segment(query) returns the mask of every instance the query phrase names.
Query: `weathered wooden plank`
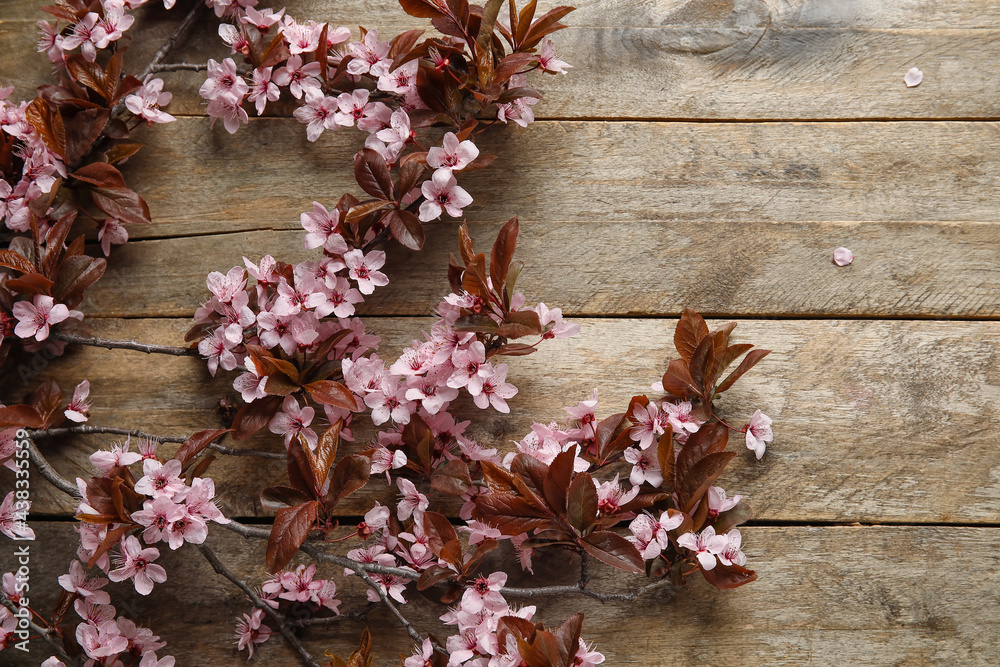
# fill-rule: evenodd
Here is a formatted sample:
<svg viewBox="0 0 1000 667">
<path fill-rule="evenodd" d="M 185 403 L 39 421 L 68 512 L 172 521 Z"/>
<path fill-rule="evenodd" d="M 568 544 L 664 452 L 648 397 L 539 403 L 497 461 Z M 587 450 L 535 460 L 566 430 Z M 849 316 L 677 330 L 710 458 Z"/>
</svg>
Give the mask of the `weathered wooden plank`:
<svg viewBox="0 0 1000 667">
<path fill-rule="evenodd" d="M 537 108 L 540 118 L 717 118 L 721 119 L 906 118 L 985 118 L 997 116 L 998 104 L 992 93 L 992 70 L 981 63 L 995 62 L 1000 53 L 997 38 L 1000 21 L 995 5 L 987 1 L 905 2 L 796 0 L 785 2 L 686 0 L 601 2 L 589 0 L 567 19 L 571 27 L 555 38 L 559 54 L 575 66 L 568 77 L 546 77 L 543 88 L 548 98 Z M 20 94 L 29 94 L 48 70 L 44 59 L 33 54 L 33 22 L 44 16 L 33 2 L 16 1 L 4 10 L 0 30 L 7 34 L 0 62 Z M 386 34 L 429 24 L 404 15 L 394 0 L 364 1 L 303 0 L 287 4 L 289 13 L 301 19 L 331 20 L 334 24 L 377 26 Z M 139 70 L 179 19 L 180 11 L 165 12 L 159 6 L 140 9 L 140 22 L 154 31 L 132 41 L 137 47 L 131 58 Z M 196 61 L 225 57 L 227 49 L 217 37 L 212 20 L 206 20 L 173 56 L 174 61 Z M 199 73 L 165 73 L 167 87 L 177 93 L 171 112 L 200 114 Z M 925 81 L 919 89 L 907 90 L 902 81 L 903 72 L 915 64 L 925 71 Z"/>
<path fill-rule="evenodd" d="M 500 156 L 493 167 L 461 177 L 461 183 L 476 199 L 464 212 L 471 222 L 494 222 L 518 215 L 525 219 L 575 222 L 639 220 L 761 222 L 818 221 L 928 221 L 995 222 L 1000 212 L 995 193 L 1000 190 L 1000 157 L 992 148 L 1000 135 L 1000 123 L 783 123 L 771 124 L 539 122 L 526 130 L 499 131 L 482 141 L 482 149 Z M 212 132 L 204 119 L 189 118 L 148 131 L 149 146 L 125 166 L 127 181 L 149 201 L 154 224 L 129 229 L 135 239 L 257 229 L 299 228 L 299 215 L 316 200 L 332 205 L 344 191 L 357 192 L 349 157 L 362 145 L 358 131 L 329 132 L 310 145 L 296 120 L 263 118 L 232 137 L 218 124 Z"/>
<path fill-rule="evenodd" d="M 758 408 L 774 418 L 776 438 L 761 463 L 736 442 L 739 455 L 723 478 L 723 487 L 746 496 L 760 520 L 788 521 L 997 523 L 1000 512 L 1000 451 L 997 447 L 996 407 L 1000 401 L 1000 322 L 794 321 L 742 321 L 736 337 L 775 351 L 720 402 L 722 414 L 740 426 Z M 588 397 L 592 386 L 600 387 L 601 415 L 621 410 L 632 395 L 646 392 L 672 355 L 673 321 L 596 319 L 582 320 L 583 330 L 575 339 L 555 341 L 533 356 L 511 360 L 509 378 L 519 389 L 510 418 L 466 404 L 458 414 L 474 422 L 467 433 L 485 445 L 505 447 L 528 432 L 532 421 L 564 420 L 563 407 Z M 182 435 L 220 424 L 215 408 L 220 397 L 233 394 L 225 378 L 210 379 L 202 363 L 192 359 L 86 349 L 51 364 L 42 375 L 56 377 L 67 390 L 86 377 L 92 382 L 92 423 Z M 252 459 L 224 457 L 212 467 L 225 511 L 240 516 L 261 514 L 258 498 L 260 487 L 284 479 L 284 466 Z M 187 323 L 182 320 L 98 320 L 94 326 L 100 336 L 177 344 Z M 429 327 L 430 320 L 414 318 L 371 318 L 368 328 L 383 336 L 385 358 L 394 358 L 403 345 Z M 43 450 L 67 477 L 88 474 L 94 442 L 45 442 Z M 32 487 L 38 513 L 68 512 L 66 501 L 40 481 Z M 361 515 L 376 498 L 393 497 L 379 481 L 368 491 L 344 505 L 344 513 Z M 251 444 L 279 451 L 280 439 L 269 435 Z M 10 403 L 18 389 L 10 386 L 0 400 Z"/>
<path fill-rule="evenodd" d="M 700 580 L 679 591 L 662 590 L 631 604 L 601 604 L 582 598 L 537 601 L 536 619 L 555 625 L 578 610 L 586 613 L 583 636 L 607 656 L 606 664 L 648 666 L 721 664 L 990 665 L 1000 661 L 1000 625 L 994 612 L 1000 579 L 996 528 L 870 527 L 749 527 L 744 530 L 747 554 L 761 579 L 736 591 L 716 591 Z M 174 553 L 162 548 L 160 560 L 168 569 L 168 579 L 146 599 L 128 592 L 129 585 L 111 585 L 112 602 L 152 628 L 168 645 L 160 654 L 174 654 L 180 664 L 245 665 L 245 656 L 237 654 L 231 640 L 233 622 L 250 607 L 233 586 L 213 573 L 200 555 L 188 546 Z M 398 654 L 408 655 L 412 644 L 388 613 L 377 607 L 364 622 L 344 620 L 329 628 L 311 628 L 301 636 L 307 648 L 319 657 L 327 650 L 346 657 L 366 623 L 376 634 L 374 665 L 399 665 Z M 65 572 L 73 555 L 74 534 L 67 524 L 36 524 L 39 540 L 31 548 L 31 600 L 45 611 L 53 606 L 59 590 L 54 578 Z M 218 528 L 208 540 L 222 561 L 253 584 L 264 576 L 262 544 L 246 542 Z M 412 593 L 402 611 L 422 630 L 446 636 L 449 630 L 436 620 L 445 609 Z M 515 574 L 511 584 L 534 586 L 570 578 L 575 567 L 556 556 L 537 565 L 535 578 Z M 343 578 L 341 570 L 325 567 L 318 574 L 335 579 L 345 612 L 362 608 L 363 591 L 358 580 Z M 591 586 L 598 590 L 619 590 L 633 586 L 637 580 L 597 564 Z M 260 647 L 258 664 L 297 665 L 295 656 L 275 638 Z M 36 666 L 47 654 L 41 641 L 33 641 L 30 657 L 4 654 L 5 664 Z M 11 549 L 0 550 L 0 569 L 11 569 Z"/>
<path fill-rule="evenodd" d="M 663 221 L 569 222 L 522 220 L 517 258 L 526 263 L 517 285 L 526 295 L 574 315 L 678 315 L 686 306 L 708 314 L 731 315 L 1000 317 L 1000 232 L 993 223 L 792 223 Z M 255 261 L 266 252 L 284 261 L 297 262 L 319 255 L 303 248 L 303 230 L 249 232 L 133 242 L 114 252 L 106 277 L 91 290 L 83 309 L 91 316 L 137 317 L 190 316 L 207 295 L 204 279 L 210 271 L 226 271 L 247 257 Z M 385 270 L 392 283 L 374 294 L 359 312 L 372 314 L 425 315 L 449 290 L 444 269 L 457 244 L 457 222 L 429 225 L 425 249 L 415 253 L 393 243 Z M 478 246 L 486 250 L 500 227 L 499 223 L 479 223 L 470 228 Z M 857 257 L 851 267 L 836 267 L 831 260 L 833 250 L 845 244 Z"/>
</svg>

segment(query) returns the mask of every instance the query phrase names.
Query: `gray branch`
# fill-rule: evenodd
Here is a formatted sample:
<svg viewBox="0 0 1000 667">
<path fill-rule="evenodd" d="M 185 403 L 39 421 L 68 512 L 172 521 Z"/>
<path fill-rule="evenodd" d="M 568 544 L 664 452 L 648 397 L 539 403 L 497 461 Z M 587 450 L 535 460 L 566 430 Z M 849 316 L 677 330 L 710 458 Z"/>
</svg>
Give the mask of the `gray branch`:
<svg viewBox="0 0 1000 667">
<path fill-rule="evenodd" d="M 168 354 L 167 355 L 196 357 L 200 354 L 197 349 L 191 348 L 168 346 L 143 343 L 133 340 L 119 340 L 82 336 L 64 332 L 59 332 L 51 334 L 55 338 L 69 343 L 113 349 L 128 349 L 148 353 Z"/>
<path fill-rule="evenodd" d="M 186 442 L 187 438 L 182 436 L 162 436 L 137 430 L 114 427 L 86 425 L 72 427 L 58 428 L 35 432 L 35 437 L 54 437 L 75 434 L 112 434 L 157 440 L 161 442 L 178 443 L 178 444 Z M 240 449 L 225 446 L 215 443 L 211 443 L 207 447 L 226 455 L 241 456 L 252 456 L 262 458 L 278 460 L 286 460 L 286 454 L 258 450 Z"/>
<path fill-rule="evenodd" d="M 79 662 L 70 657 L 64 650 L 61 644 L 51 636 L 51 632 L 52 628 L 43 628 L 35 623 L 34 621 L 29 619 L 28 623 L 31 630 L 43 638 L 51 647 L 53 651 L 60 660 L 68 665 L 76 666 Z M 0 590 L 0 603 L 14 614 L 18 614 L 18 608 L 13 604 L 12 600 Z"/>
</svg>

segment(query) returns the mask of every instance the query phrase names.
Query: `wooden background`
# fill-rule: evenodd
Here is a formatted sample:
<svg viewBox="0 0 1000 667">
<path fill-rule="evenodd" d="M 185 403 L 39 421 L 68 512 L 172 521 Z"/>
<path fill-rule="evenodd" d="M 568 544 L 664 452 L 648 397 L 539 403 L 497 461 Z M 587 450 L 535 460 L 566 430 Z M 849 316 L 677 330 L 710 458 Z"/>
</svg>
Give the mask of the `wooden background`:
<svg viewBox="0 0 1000 667">
<path fill-rule="evenodd" d="M 466 408 L 475 437 L 492 446 L 523 436 L 533 420 L 563 419 L 562 409 L 599 388 L 604 415 L 656 380 L 670 356 L 673 319 L 686 306 L 741 322 L 735 336 L 775 351 L 724 400 L 723 413 L 738 423 L 759 407 L 773 417 L 776 437 L 762 463 L 744 450 L 722 480 L 727 491 L 744 494 L 757 516 L 744 531 L 747 555 L 761 579 L 734 592 L 719 592 L 700 581 L 680 591 L 656 593 L 633 605 L 604 605 L 577 598 L 540 603 L 539 617 L 554 624 L 576 611 L 586 611 L 585 634 L 613 665 L 848 664 L 1000 664 L 1000 456 L 997 415 L 1000 398 L 1000 237 L 998 231 L 1000 3 L 988 0 L 583 0 L 554 43 L 573 68 L 565 77 L 545 77 L 535 125 L 497 132 L 483 148 L 500 156 L 494 167 L 462 180 L 477 201 L 465 212 L 474 237 L 484 244 L 507 218 L 522 217 L 523 291 L 584 325 L 580 335 L 512 363 L 510 377 L 520 389 L 510 419 Z M 328 132 L 311 145 L 300 123 L 286 116 L 255 119 L 235 136 L 208 127 L 197 91 L 202 74 L 163 74 L 178 122 L 144 132 L 150 146 L 124 168 L 128 182 L 149 200 L 155 224 L 137 229 L 84 306 L 97 335 L 179 345 L 210 272 L 268 252 L 292 262 L 306 257 L 298 217 L 316 199 L 328 204 L 353 185 L 349 157 L 362 142 L 357 131 Z M 66 389 L 89 377 L 95 402 L 91 422 L 181 436 L 220 423 L 215 402 L 232 390 L 195 360 L 85 349 L 50 364 L 28 381 L 55 376 Z M 243 665 L 231 644 L 232 621 L 249 606 L 192 551 L 165 555 L 171 580 L 146 599 L 122 594 L 115 602 L 162 636 L 180 664 Z M 363 311 L 390 357 L 429 324 L 428 311 L 446 290 L 445 268 L 457 224 L 434 224 L 423 253 L 390 251 L 390 283 Z M 73 554 L 72 507 L 35 477 L 32 600 L 49 602 Z M 0 73 L 23 97 L 44 80 L 48 66 L 33 50 L 36 0 L 5 0 L 0 8 Z M 339 25 L 377 27 L 385 34 L 423 25 L 389 0 L 289 0 L 289 14 Z M 257 490 L 284 473 L 274 462 L 229 458 L 212 467 L 226 514 L 263 521 Z M 183 0 L 172 13 L 152 6 L 140 11 L 129 60 L 139 71 L 186 10 Z M 252 582 L 264 577 L 262 547 L 214 529 L 208 544 Z M 108 439 L 47 442 L 43 450 L 66 477 L 89 474 L 88 454 Z M 377 665 L 395 664 L 411 643 L 385 611 L 375 609 L 366 620 L 376 633 Z M 313 655 L 348 651 L 364 624 L 348 621 L 303 635 Z M 200 61 L 227 56 L 208 18 L 167 61 Z M 359 609 L 362 586 L 330 568 L 347 610 Z M 420 603 L 406 606 L 421 629 L 440 632 L 436 610 Z M 294 664 L 279 640 L 262 646 L 257 664 Z M 351 501 L 348 511 L 359 514 L 386 493 L 379 488 Z M 620 589 L 638 582 L 602 570 L 597 586 Z M 831 253 L 841 244 L 855 251 L 853 266 L 836 268 Z M 908 90 L 901 78 L 912 65 L 924 70 L 924 83 Z M 8 400 L 28 387 L 15 377 L 3 389 Z M 267 436 L 253 445 L 280 451 L 280 440 Z M 28 665 L 48 656 L 37 642 Z M 567 569 L 556 559 L 539 570 Z M 12 569 L 5 547 L 0 567 Z"/>
</svg>

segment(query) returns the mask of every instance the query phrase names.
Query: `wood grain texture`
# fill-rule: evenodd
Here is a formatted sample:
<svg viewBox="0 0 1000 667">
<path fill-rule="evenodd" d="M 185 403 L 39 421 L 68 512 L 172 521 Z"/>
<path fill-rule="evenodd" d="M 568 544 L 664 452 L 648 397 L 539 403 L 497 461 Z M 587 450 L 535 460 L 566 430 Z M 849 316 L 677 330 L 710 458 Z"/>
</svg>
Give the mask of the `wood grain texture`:
<svg viewBox="0 0 1000 667">
<path fill-rule="evenodd" d="M 460 177 L 460 182 L 476 199 L 463 213 L 470 222 L 498 222 L 517 214 L 526 220 L 588 223 L 595 221 L 789 222 L 793 221 L 996 222 L 1000 217 L 1000 157 L 993 148 L 1000 134 L 999 123 L 778 123 L 772 124 L 539 122 L 526 129 L 502 128 L 481 141 L 482 150 L 499 156 L 493 167 Z M 133 239 L 264 229 L 300 229 L 298 217 L 318 200 L 332 206 L 345 191 L 363 195 L 356 187 L 349 158 L 362 146 L 361 133 L 349 129 L 326 133 L 313 145 L 307 141 L 299 123 L 290 119 L 260 119 L 231 137 L 220 124 L 210 131 L 205 119 L 189 118 L 142 133 L 149 145 L 124 167 L 127 182 L 148 200 L 154 224 L 129 227 Z"/>
<path fill-rule="evenodd" d="M 575 316 L 677 315 L 688 306 L 708 316 L 852 316 L 997 318 L 1000 314 L 1000 228 L 991 223 L 799 223 L 666 221 L 560 222 L 522 219 L 517 259 L 526 263 L 517 286 L 531 300 L 537 300 Z M 89 317 L 189 317 L 208 294 L 204 283 L 208 273 L 243 264 L 243 256 L 255 261 L 266 252 L 283 261 L 296 262 L 320 256 L 303 248 L 304 230 L 250 232 L 136 241 L 114 251 L 105 278 L 89 291 L 83 308 Z M 444 269 L 457 246 L 457 222 L 429 224 L 425 249 L 416 253 L 396 244 L 389 246 L 386 270 L 390 286 L 376 291 L 358 312 L 365 314 L 425 315 L 449 290 Z M 478 247 L 487 251 L 501 224 L 473 223 L 470 229 Z M 831 263 L 834 248 L 851 247 L 856 259 L 848 268 Z"/>
<path fill-rule="evenodd" d="M 737 441 L 730 446 L 739 453 L 720 482 L 728 491 L 745 495 L 759 520 L 782 521 L 997 523 L 1000 513 L 1000 456 L 993 428 L 1000 402 L 1000 322 L 794 321 L 743 321 L 735 332 L 736 338 L 774 351 L 719 402 L 721 415 L 741 426 L 757 408 L 774 418 L 776 439 L 760 463 Z M 510 381 L 520 388 L 508 417 L 463 403 L 456 415 L 473 421 L 467 433 L 484 445 L 505 448 L 528 433 L 532 421 L 565 420 L 564 407 L 585 399 L 596 385 L 601 393 L 600 416 L 621 411 L 631 396 L 648 392 L 672 356 L 672 321 L 597 319 L 581 321 L 582 333 L 574 339 L 553 341 L 534 355 L 510 360 Z M 88 348 L 51 363 L 41 376 L 55 376 L 67 390 L 86 377 L 92 384 L 92 423 L 133 428 L 169 435 L 184 435 L 220 424 L 215 405 L 221 396 L 235 395 L 223 374 L 212 380 L 198 360 Z M 225 512 L 239 516 L 262 514 L 257 494 L 264 485 L 285 479 L 283 463 L 225 456 L 211 467 Z M 187 323 L 182 320 L 100 320 L 95 326 L 99 336 L 178 344 Z M 42 449 L 67 478 L 90 474 L 89 454 L 105 440 L 46 442 Z M 367 327 L 383 336 L 384 359 L 394 359 L 403 345 L 429 327 L 431 320 L 414 318 L 372 318 Z M 377 480 L 343 505 L 345 515 L 362 515 L 377 497 L 386 503 L 395 493 Z M 41 483 L 33 486 L 34 512 L 64 514 L 72 510 L 61 496 Z M 246 445 L 280 451 L 280 438 L 267 434 Z M 360 429 L 358 448 L 371 429 Z"/>
<path fill-rule="evenodd" d="M 1000 580 L 1000 563 L 995 546 L 1000 528 L 877 527 L 748 527 L 743 530 L 749 560 L 761 579 L 736 591 L 717 591 L 700 580 L 677 592 L 665 589 L 631 604 L 601 604 L 582 598 L 538 601 L 536 618 L 554 626 L 575 612 L 585 612 L 583 637 L 606 655 L 606 665 L 639 665 L 647 667 L 741 664 L 826 665 L 995 665 L 1000 659 L 1000 625 L 994 612 Z M 237 654 L 231 640 L 233 622 L 250 607 L 234 587 L 217 575 L 191 546 L 176 552 L 160 549 L 169 578 L 146 599 L 128 592 L 129 586 L 111 584 L 112 603 L 149 627 L 169 645 L 159 655 L 170 654 L 205 665 L 246 665 L 245 654 Z M 54 579 L 67 570 L 76 537 L 67 523 L 35 525 L 43 550 L 32 549 L 32 602 L 43 609 L 51 608 L 59 592 Z M 223 562 L 254 585 L 264 577 L 262 544 L 247 541 L 214 527 L 208 542 Z M 412 642 L 381 606 L 369 614 L 366 625 L 375 633 L 375 666 L 399 665 L 398 654 L 409 655 Z M 346 658 L 366 623 L 344 620 L 327 629 L 312 628 L 301 636 L 308 649 L 320 657 L 327 649 Z M 448 629 L 436 620 L 445 609 L 411 593 L 403 611 L 418 628 L 447 636 Z M 565 580 L 577 569 L 554 553 L 536 566 L 536 577 L 514 575 L 511 584 L 537 586 L 553 578 Z M 335 579 L 344 612 L 362 608 L 363 583 L 327 566 L 317 574 Z M 622 591 L 642 580 L 594 565 L 593 589 Z M 296 665 L 294 655 L 275 638 L 260 647 L 256 665 Z M 36 640 L 28 660 L 5 654 L 6 664 L 36 667 L 48 653 Z M 0 569 L 11 569 L 10 550 L 0 550 Z"/>
<path fill-rule="evenodd" d="M 985 65 L 1000 59 L 1000 12 L 989 0 L 885 3 L 878 0 L 664 0 L 586 0 L 566 21 L 571 27 L 554 37 L 559 55 L 575 66 L 567 76 L 547 77 L 539 84 L 547 97 L 536 113 L 547 118 L 744 119 L 940 118 L 996 118 L 1000 107 L 993 93 L 993 69 Z M 34 21 L 45 17 L 34 0 L 13 0 L 0 12 L 0 72 L 7 72 L 19 95 L 30 95 L 48 70 L 44 57 L 34 54 Z M 406 16 L 394 0 L 299 0 L 286 3 L 290 15 L 339 25 L 377 27 L 387 35 L 430 23 Z M 157 45 L 179 20 L 184 6 L 169 13 L 153 2 L 138 12 L 140 24 L 151 28 L 140 37 L 133 34 L 132 67 L 140 71 Z M 214 19 L 205 21 L 170 60 L 195 62 L 228 56 L 228 48 L 217 38 Z M 193 73 L 165 73 L 166 88 L 176 93 L 171 113 L 202 114 L 198 88 L 205 77 Z M 925 81 L 918 89 L 906 89 L 901 77 L 913 65 L 923 68 Z M 280 106 L 275 110 L 287 114 L 290 107 Z"/>
</svg>

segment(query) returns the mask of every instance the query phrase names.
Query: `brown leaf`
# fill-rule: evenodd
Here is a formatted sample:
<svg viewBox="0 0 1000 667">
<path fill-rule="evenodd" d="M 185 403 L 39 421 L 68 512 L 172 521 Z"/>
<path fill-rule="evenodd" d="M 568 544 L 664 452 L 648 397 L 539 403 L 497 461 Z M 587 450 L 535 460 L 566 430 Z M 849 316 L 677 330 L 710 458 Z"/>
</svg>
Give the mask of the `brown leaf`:
<svg viewBox="0 0 1000 667">
<path fill-rule="evenodd" d="M 504 338 L 512 338 L 514 339 L 531 335 L 541 335 L 542 329 L 538 313 L 533 310 L 520 310 L 510 312 L 505 319 L 503 324 L 501 324 L 497 333 Z"/>
<path fill-rule="evenodd" d="M 0 407 L 0 428 L 17 427 L 36 429 L 42 428 L 44 422 L 42 416 L 35 407 L 25 405 L 16 405 L 12 406 Z"/>
<path fill-rule="evenodd" d="M 55 379 L 48 379 L 41 383 L 27 398 L 27 403 L 36 409 L 41 416 L 43 421 L 42 428 L 50 428 L 65 420 L 62 407 L 63 394 Z"/>
<path fill-rule="evenodd" d="M 598 512 L 598 498 L 593 479 L 589 473 L 585 472 L 577 475 L 570 484 L 567 495 L 567 511 L 570 523 L 574 528 L 582 534 L 596 521 Z"/>
<path fill-rule="evenodd" d="M 322 488 L 334 463 L 339 444 L 340 434 L 343 424 L 343 420 L 338 420 L 325 431 L 318 441 L 315 452 L 308 447 L 303 447 L 303 452 L 309 464 L 316 487 L 316 496 L 322 495 Z"/>
<path fill-rule="evenodd" d="M 46 101 L 40 98 L 35 98 L 25 109 L 26 119 L 40 135 L 47 148 L 63 159 L 66 155 L 66 139 L 65 128 L 62 118 L 57 109 L 50 107 Z"/>
<path fill-rule="evenodd" d="M 106 260 L 102 258 L 94 258 L 84 255 L 75 255 L 64 259 L 59 274 L 57 283 L 53 286 L 52 294 L 61 302 L 72 308 L 78 305 L 82 300 L 85 291 L 97 282 L 103 275 L 107 266 Z"/>
<path fill-rule="evenodd" d="M 706 570 L 702 569 L 702 574 L 709 583 L 718 588 L 723 589 L 733 589 L 756 580 L 757 576 L 756 572 L 734 564 L 727 566 L 719 563 L 711 570 Z"/>
<path fill-rule="evenodd" d="M 137 153 L 145 144 L 134 142 L 120 142 L 108 149 L 105 153 L 109 163 L 114 164 L 122 161 Z"/>
<path fill-rule="evenodd" d="M 389 225 L 392 236 L 404 246 L 412 250 L 421 250 L 425 242 L 425 237 L 423 227 L 418 217 L 409 211 L 401 210 L 394 210 L 388 213 Z"/>
<path fill-rule="evenodd" d="M 281 396 L 268 396 L 241 407 L 233 419 L 233 439 L 237 441 L 247 439 L 266 426 L 272 417 L 280 410 L 283 399 Z"/>
<path fill-rule="evenodd" d="M 186 440 L 177 451 L 174 458 L 180 461 L 183 467 L 206 448 L 214 441 L 225 434 L 230 432 L 232 429 L 213 429 L 200 431 L 195 433 Z"/>
<path fill-rule="evenodd" d="M 524 38 L 519 44 L 519 48 L 523 49 L 527 48 L 531 48 L 538 44 L 546 35 L 567 27 L 563 24 L 557 22 L 575 9 L 572 7 L 561 6 L 551 10 L 533 23 Z"/>
<path fill-rule="evenodd" d="M 99 187 L 91 190 L 91 195 L 94 205 L 109 216 L 125 223 L 142 224 L 151 224 L 149 208 L 144 199 L 131 189 L 125 188 L 111 188 Z"/>
<path fill-rule="evenodd" d="M 516 495 L 517 490 L 513 482 L 513 476 L 505 469 L 489 461 L 481 461 L 480 463 L 486 485 L 492 493 L 501 494 Z"/>
<path fill-rule="evenodd" d="M 94 162 L 78 169 L 70 174 L 73 178 L 99 187 L 120 188 L 125 188 L 126 184 L 124 178 L 119 170 L 109 164 L 100 162 Z"/>
<path fill-rule="evenodd" d="M 358 407 L 357 399 L 353 393 L 345 386 L 337 382 L 330 380 L 323 380 L 304 385 L 304 387 L 309 393 L 312 398 L 319 403 L 343 408 L 352 411 L 356 411 Z"/>
<path fill-rule="evenodd" d="M 372 196 L 385 200 L 393 200 L 393 185 L 390 173 L 384 158 L 376 150 L 365 148 L 354 156 L 356 180 L 363 190 Z"/>
<path fill-rule="evenodd" d="M 608 531 L 594 531 L 580 540 L 580 544 L 590 555 L 607 564 L 625 571 L 641 574 L 645 572 L 645 563 L 641 555 L 633 544 L 618 534 Z"/>
<path fill-rule="evenodd" d="M 371 459 L 360 454 L 355 454 L 346 457 L 337 463 L 332 474 L 330 490 L 325 498 L 328 508 L 335 506 L 338 502 L 351 493 L 363 487 L 369 480 L 371 468 Z"/>
<path fill-rule="evenodd" d="M 677 492 L 685 506 L 681 508 L 686 512 L 690 512 L 694 506 L 704 495 L 710 486 L 715 482 L 730 460 L 736 456 L 736 452 L 717 452 L 708 455 L 702 459 L 683 477 L 678 480 Z"/>
<path fill-rule="evenodd" d="M 480 495 L 475 498 L 474 518 L 497 527 L 503 534 L 515 536 L 533 529 L 548 526 L 551 522 L 544 510 L 535 507 L 523 498 L 505 494 L 490 494 Z"/>
<path fill-rule="evenodd" d="M 419 29 L 414 29 L 403 32 L 396 36 L 390 43 L 390 49 L 387 56 L 388 59 L 393 61 L 392 71 L 407 62 L 401 58 L 406 56 L 413 48 L 424 31 Z"/>
<path fill-rule="evenodd" d="M 757 349 L 749 352 L 741 363 L 716 389 L 716 393 L 721 393 L 729 389 L 737 380 L 771 352 L 770 350 L 761 349 Z"/>
<path fill-rule="evenodd" d="M 260 495 L 261 505 L 265 510 L 272 511 L 302 504 L 311 500 L 311 496 L 293 487 L 281 485 L 267 486 L 262 490 Z"/>
<path fill-rule="evenodd" d="M 34 266 L 26 259 L 19 254 L 9 250 L 0 250 L 0 267 L 10 268 L 23 273 L 29 273 L 34 271 Z"/>
<path fill-rule="evenodd" d="M 693 310 L 686 308 L 683 312 L 675 330 L 674 344 L 683 361 L 689 361 L 700 343 L 710 332 L 704 319 Z"/>
<path fill-rule="evenodd" d="M 307 538 L 310 530 L 318 515 L 318 502 L 310 501 L 293 507 L 280 509 L 277 511 L 268 542 L 266 552 L 266 566 L 269 573 L 276 573 L 286 566 Z"/>
<path fill-rule="evenodd" d="M 515 216 L 504 225 L 498 234 L 491 251 L 489 271 L 494 290 L 500 293 L 503 289 L 506 282 L 507 273 L 515 251 L 519 232 L 518 218 Z"/>
<path fill-rule="evenodd" d="M 547 505 L 560 514 L 565 514 L 567 510 L 567 494 L 573 476 L 576 453 L 575 448 L 558 454 L 549 466 L 542 484 L 542 489 Z"/>
<path fill-rule="evenodd" d="M 341 218 L 344 222 L 349 224 L 359 221 L 374 212 L 394 207 L 396 202 L 382 199 L 377 199 L 355 204 L 349 208 L 346 214 Z"/>
<path fill-rule="evenodd" d="M 428 545 L 436 555 L 440 555 L 446 544 L 453 542 L 458 540 L 457 532 L 447 517 L 437 512 L 431 511 L 425 511 L 423 523 L 425 532 L 428 538 Z"/>
<path fill-rule="evenodd" d="M 459 459 L 446 462 L 435 470 L 431 477 L 430 483 L 432 488 L 440 492 L 456 496 L 460 496 L 468 492 L 471 488 L 473 483 L 470 474 L 468 464 Z"/>
<path fill-rule="evenodd" d="M 430 0 L 399 0 L 402 9 L 408 14 L 415 17 L 426 18 L 437 18 L 445 16 L 443 12 Z"/>
</svg>

